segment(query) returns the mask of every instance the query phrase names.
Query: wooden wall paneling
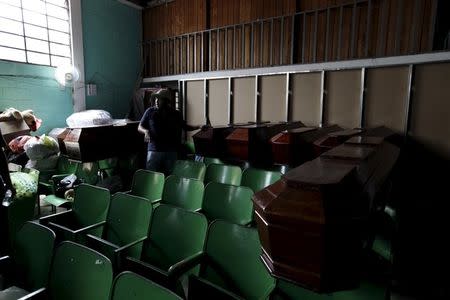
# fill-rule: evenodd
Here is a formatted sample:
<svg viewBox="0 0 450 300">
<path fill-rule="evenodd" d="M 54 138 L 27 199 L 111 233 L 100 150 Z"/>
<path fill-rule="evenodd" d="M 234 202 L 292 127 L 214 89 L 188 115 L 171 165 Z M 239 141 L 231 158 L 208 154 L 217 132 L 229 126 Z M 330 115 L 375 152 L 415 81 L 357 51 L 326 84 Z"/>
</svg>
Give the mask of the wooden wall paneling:
<svg viewBox="0 0 450 300">
<path fill-rule="evenodd" d="M 286 111 L 286 75 L 273 75 L 269 76 L 260 76 L 260 117 L 261 121 L 265 121 L 278 122 L 287 120 Z"/>
<path fill-rule="evenodd" d="M 237 78 L 233 79 L 233 119 L 234 123 L 240 123 L 252 121 L 256 122 L 255 101 L 255 77 L 246 77 L 242 78 Z"/>
<path fill-rule="evenodd" d="M 296 121 L 301 120 L 306 126 L 320 126 L 322 112 L 320 100 L 321 98 L 321 72 L 314 72 L 312 73 L 300 73 L 291 75 L 292 91 L 292 99 L 291 104 L 292 120 Z"/>
<path fill-rule="evenodd" d="M 244 68 L 249 68 L 252 66 L 251 57 L 251 35 L 252 29 L 251 25 L 245 25 L 244 28 L 244 44 L 245 42 L 244 49 Z"/>
<path fill-rule="evenodd" d="M 228 125 L 229 110 L 228 99 L 228 79 L 217 79 L 215 80 L 209 80 L 208 83 L 209 87 L 208 92 L 209 96 L 208 98 L 209 116 L 212 126 Z"/>
<path fill-rule="evenodd" d="M 356 12 L 356 16 L 355 21 L 356 19 L 355 36 L 355 58 L 365 58 L 366 40 L 367 22 L 369 21 L 368 14 L 368 3 L 361 3 L 357 5 Z"/>
<path fill-rule="evenodd" d="M 422 4 L 423 10 L 421 11 L 423 16 L 422 23 L 418 23 L 421 25 L 419 25 L 417 30 L 421 33 L 420 42 L 420 49 L 418 49 L 422 52 L 426 52 L 431 51 L 433 50 L 428 46 L 430 45 L 429 41 L 431 37 L 430 34 L 431 34 L 430 29 L 430 23 L 432 20 L 432 1 L 422 0 Z"/>
<path fill-rule="evenodd" d="M 370 127 L 385 126 L 400 133 L 405 133 L 405 126 L 407 118 L 408 92 L 409 80 L 409 66 L 402 66 L 398 67 L 382 68 L 366 69 L 366 79 L 365 118 L 364 123 L 365 127 Z"/>
<path fill-rule="evenodd" d="M 187 81 L 186 84 L 186 120 L 188 124 L 193 125 L 197 125 L 206 124 L 205 114 L 204 83 L 203 79 L 198 81 Z M 188 135 L 188 139 L 191 140 L 194 133 L 190 132 Z"/>
<path fill-rule="evenodd" d="M 438 150 L 449 157 L 450 149 L 450 103 L 449 99 L 450 91 L 450 63 L 444 63 L 440 64 L 420 65 L 415 68 L 415 91 L 412 102 L 411 113 L 411 132 L 413 136 L 422 142 Z"/>
<path fill-rule="evenodd" d="M 361 85 L 361 70 L 351 70 L 331 71 L 326 73 L 326 87 L 327 95 L 324 104 L 325 114 L 324 112 L 325 124 L 336 124 L 346 128 L 354 128 L 360 126 L 361 116 L 361 105 L 360 101 Z"/>
</svg>

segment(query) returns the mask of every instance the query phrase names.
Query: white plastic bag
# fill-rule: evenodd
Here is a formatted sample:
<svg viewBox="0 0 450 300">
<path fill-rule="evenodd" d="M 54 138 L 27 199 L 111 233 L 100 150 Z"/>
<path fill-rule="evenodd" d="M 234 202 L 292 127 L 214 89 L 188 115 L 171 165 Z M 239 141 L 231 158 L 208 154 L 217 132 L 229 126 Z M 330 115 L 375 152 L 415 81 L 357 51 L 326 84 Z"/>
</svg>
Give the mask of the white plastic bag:
<svg viewBox="0 0 450 300">
<path fill-rule="evenodd" d="M 49 157 L 58 153 L 59 153 L 59 147 L 57 142 L 54 138 L 46 136 L 45 134 L 40 137 L 36 137 L 32 138 L 24 145 L 24 149 L 26 153 L 30 160 L 41 160 Z"/>
<path fill-rule="evenodd" d="M 111 115 L 109 112 L 102 110 L 88 110 L 80 112 L 74 113 L 67 118 L 66 121 L 67 125 L 72 128 L 79 128 L 96 126 L 101 125 L 113 125 L 113 120 Z"/>
</svg>

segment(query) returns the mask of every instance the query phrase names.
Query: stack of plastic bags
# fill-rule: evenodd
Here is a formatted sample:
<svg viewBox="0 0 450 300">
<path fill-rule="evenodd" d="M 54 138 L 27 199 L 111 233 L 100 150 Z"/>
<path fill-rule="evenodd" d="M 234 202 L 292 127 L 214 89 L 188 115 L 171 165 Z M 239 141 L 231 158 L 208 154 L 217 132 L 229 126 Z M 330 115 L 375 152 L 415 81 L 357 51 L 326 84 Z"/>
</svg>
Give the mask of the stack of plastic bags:
<svg viewBox="0 0 450 300">
<path fill-rule="evenodd" d="M 44 135 L 38 137 L 33 137 L 26 142 L 24 146 L 25 153 L 26 153 L 29 159 L 25 167 L 32 168 L 42 171 L 55 169 L 57 165 L 59 154 L 59 147 L 57 142 L 54 138 Z"/>
</svg>

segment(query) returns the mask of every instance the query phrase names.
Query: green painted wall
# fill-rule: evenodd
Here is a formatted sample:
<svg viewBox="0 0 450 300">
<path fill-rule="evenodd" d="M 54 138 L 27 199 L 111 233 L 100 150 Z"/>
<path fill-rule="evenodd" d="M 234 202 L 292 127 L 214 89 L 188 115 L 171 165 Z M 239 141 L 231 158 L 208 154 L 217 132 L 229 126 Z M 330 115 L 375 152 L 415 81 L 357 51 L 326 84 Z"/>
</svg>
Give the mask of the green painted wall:
<svg viewBox="0 0 450 300">
<path fill-rule="evenodd" d="M 129 104 L 140 70 L 140 45 L 142 37 L 142 26 L 141 11 L 127 6 L 115 0 L 82 0 L 83 35 L 85 64 L 85 82 L 97 84 L 97 96 L 86 96 L 86 109 L 104 109 L 108 111 L 116 118 L 124 118 L 129 109 Z"/>
<path fill-rule="evenodd" d="M 46 133 L 54 127 L 62 127 L 66 126 L 65 119 L 73 112 L 72 95 L 71 89 L 67 88 L 61 88 L 58 83 L 54 80 L 54 68 L 50 67 L 9 62 L 0 60 L 0 111 L 10 107 L 14 107 L 20 110 L 32 109 L 39 118 L 43 120 L 43 124 L 37 133 L 40 134 Z"/>
</svg>

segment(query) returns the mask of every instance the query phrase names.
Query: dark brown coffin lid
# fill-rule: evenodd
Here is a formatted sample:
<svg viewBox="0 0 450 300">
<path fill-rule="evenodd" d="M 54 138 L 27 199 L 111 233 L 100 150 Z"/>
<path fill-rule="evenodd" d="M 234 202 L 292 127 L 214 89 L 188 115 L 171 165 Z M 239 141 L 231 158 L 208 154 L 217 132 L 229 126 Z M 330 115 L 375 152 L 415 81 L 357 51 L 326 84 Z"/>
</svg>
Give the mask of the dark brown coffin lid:
<svg viewBox="0 0 450 300">
<path fill-rule="evenodd" d="M 359 162 L 365 160 L 375 152 L 374 148 L 366 147 L 362 146 L 350 145 L 343 144 L 328 151 L 322 154 L 321 157 L 324 158 L 342 160 L 352 161 Z"/>
<path fill-rule="evenodd" d="M 352 172 L 355 167 L 355 164 L 348 164 L 337 161 L 326 159 L 320 157 L 301 165 L 301 166 L 290 171 L 282 177 L 288 185 L 294 185 L 298 184 L 303 185 L 332 185 L 337 184 Z"/>
<path fill-rule="evenodd" d="M 385 138 L 380 137 L 368 136 L 355 136 L 346 141 L 345 144 L 352 145 L 361 145 L 372 146 L 376 146 L 382 143 L 384 139 Z"/>
</svg>

